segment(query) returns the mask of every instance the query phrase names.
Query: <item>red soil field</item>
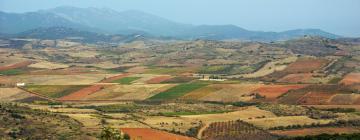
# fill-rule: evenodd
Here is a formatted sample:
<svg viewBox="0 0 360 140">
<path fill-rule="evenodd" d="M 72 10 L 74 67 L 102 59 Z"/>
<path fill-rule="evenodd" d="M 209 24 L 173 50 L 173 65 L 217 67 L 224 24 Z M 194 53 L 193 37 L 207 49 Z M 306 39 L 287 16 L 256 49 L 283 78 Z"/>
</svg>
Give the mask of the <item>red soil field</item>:
<svg viewBox="0 0 360 140">
<path fill-rule="evenodd" d="M 321 92 L 310 92 L 306 94 L 305 95 L 298 99 L 297 103 L 299 104 L 310 105 L 318 105 L 327 104 L 329 103 L 329 99 L 336 94 Z"/>
<path fill-rule="evenodd" d="M 300 59 L 295 62 L 290 64 L 284 71 L 291 73 L 307 73 L 311 72 L 315 70 L 317 70 L 324 66 L 325 66 L 328 61 L 323 59 Z"/>
<path fill-rule="evenodd" d="M 172 76 L 158 76 L 160 77 L 155 77 L 147 81 L 146 82 L 146 83 L 151 84 L 156 84 L 160 83 L 164 81 L 172 78 Z"/>
<path fill-rule="evenodd" d="M 259 88 L 254 91 L 254 92 L 258 93 L 262 96 L 265 96 L 267 101 L 272 101 L 276 100 L 276 98 L 280 96 L 290 90 L 297 89 L 305 87 L 305 85 L 266 85 L 264 86 Z"/>
<path fill-rule="evenodd" d="M 346 85 L 359 84 L 360 82 L 360 73 L 349 73 L 351 74 L 347 74 L 340 82 L 342 84 Z"/>
<path fill-rule="evenodd" d="M 121 128 L 121 132 L 122 131 L 130 136 L 131 140 L 194 140 L 196 139 L 192 138 L 184 136 L 174 134 L 163 131 L 156 130 L 148 128 Z"/>
<path fill-rule="evenodd" d="M 312 78 L 312 74 L 310 73 L 302 73 L 298 74 L 289 74 L 282 78 L 276 81 L 279 81 L 277 82 L 293 83 L 305 83 L 311 79 Z"/>
<path fill-rule="evenodd" d="M 13 69 L 18 68 L 25 67 L 33 63 L 32 61 L 24 61 L 22 62 L 16 63 L 11 65 L 5 66 L 0 66 L 0 71 Z"/>
<path fill-rule="evenodd" d="M 122 74 L 107 78 L 99 82 L 101 83 L 105 83 L 112 82 L 112 81 L 120 79 L 127 76 L 132 75 L 129 73 L 124 73 L 126 74 Z"/>
<path fill-rule="evenodd" d="M 64 96 L 58 99 L 63 101 L 70 100 L 82 100 L 84 97 L 101 90 L 106 86 L 104 85 L 91 85 L 93 86 L 86 87 L 77 91 L 66 96 Z"/>
</svg>

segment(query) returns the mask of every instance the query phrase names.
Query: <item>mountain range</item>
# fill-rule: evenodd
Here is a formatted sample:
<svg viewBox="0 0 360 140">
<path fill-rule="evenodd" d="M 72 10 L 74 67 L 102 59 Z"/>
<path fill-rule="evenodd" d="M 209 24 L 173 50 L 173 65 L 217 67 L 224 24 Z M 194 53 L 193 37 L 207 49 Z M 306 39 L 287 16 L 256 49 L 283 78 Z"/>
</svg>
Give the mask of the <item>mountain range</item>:
<svg viewBox="0 0 360 140">
<path fill-rule="evenodd" d="M 72 28 L 78 30 L 93 32 L 104 34 L 120 34 L 124 35 L 137 34 L 144 34 L 159 37 L 169 37 L 181 39 L 202 39 L 225 40 L 244 40 L 267 41 L 271 41 L 284 40 L 301 37 L 306 35 L 315 36 L 320 36 L 328 38 L 338 38 L 340 36 L 317 29 L 298 29 L 281 32 L 272 32 L 252 31 L 233 25 L 195 25 L 179 23 L 160 17 L 140 11 L 132 10 L 119 12 L 108 8 L 80 8 L 65 6 L 55 8 L 24 13 L 12 13 L 0 12 L 0 30 L 1 34 L 20 34 L 23 36 L 29 30 L 36 31 L 37 28 L 61 27 Z"/>
</svg>

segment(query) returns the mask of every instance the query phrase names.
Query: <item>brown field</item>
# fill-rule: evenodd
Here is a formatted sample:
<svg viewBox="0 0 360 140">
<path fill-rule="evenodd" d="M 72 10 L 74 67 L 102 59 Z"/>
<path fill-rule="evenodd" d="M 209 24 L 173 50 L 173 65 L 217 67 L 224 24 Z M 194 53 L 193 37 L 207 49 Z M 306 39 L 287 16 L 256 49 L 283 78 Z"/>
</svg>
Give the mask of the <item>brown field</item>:
<svg viewBox="0 0 360 140">
<path fill-rule="evenodd" d="M 290 90 L 297 89 L 305 87 L 305 85 L 264 85 L 254 91 L 255 92 L 259 93 L 261 96 L 265 96 L 266 100 L 272 101 L 276 100 L 276 98 L 280 96 Z"/>
<path fill-rule="evenodd" d="M 0 77 L 0 83 L 8 84 L 9 83 L 17 83 L 22 82 L 27 84 L 44 85 L 89 85 L 97 82 L 105 78 L 105 77 L 109 77 L 113 75 L 114 74 L 80 74 L 78 75 L 22 75 L 8 76 L 4 76 Z"/>
<path fill-rule="evenodd" d="M 132 139 L 133 140 L 141 139 L 142 140 L 194 140 L 196 139 L 184 136 L 174 134 L 163 131 L 151 129 L 149 128 L 121 128 L 121 132 L 122 131 L 130 136 Z"/>
<path fill-rule="evenodd" d="M 283 71 L 290 73 L 310 73 L 321 68 L 321 67 L 325 66 L 328 61 L 323 59 L 318 59 L 306 58 L 303 58 L 299 59 L 293 63 L 292 63 Z"/>
<path fill-rule="evenodd" d="M 360 73 L 349 73 L 351 74 L 347 74 L 340 82 L 341 84 L 350 85 L 355 84 L 359 84 L 360 82 Z"/>
<path fill-rule="evenodd" d="M 164 81 L 172 78 L 172 76 L 167 75 L 165 76 L 161 76 L 155 77 L 151 79 L 150 78 L 147 82 L 146 80 L 146 83 L 151 84 L 158 84 Z"/>
<path fill-rule="evenodd" d="M 249 95 L 252 93 L 254 93 L 252 92 L 263 85 L 260 84 L 214 84 L 210 85 L 203 88 L 208 88 L 217 89 L 213 92 L 210 92 L 205 96 L 199 99 L 199 100 L 212 101 L 231 102 L 240 101 L 248 101 L 254 98 L 254 97 Z M 191 96 L 199 96 L 195 94 L 202 94 L 204 93 L 193 91 L 197 93 L 190 93 Z"/>
<path fill-rule="evenodd" d="M 358 100 L 360 100 L 360 95 L 358 94 L 337 94 L 330 99 L 330 104 L 339 105 L 345 105 L 358 104 L 360 104 L 355 102 Z"/>
<path fill-rule="evenodd" d="M 9 102 L 13 101 L 20 100 L 31 97 L 35 96 L 22 90 L 17 88 L 0 88 L 0 102 Z"/>
<path fill-rule="evenodd" d="M 164 84 L 160 84 L 144 85 L 140 84 L 138 85 L 114 85 L 107 87 L 104 88 L 104 89 L 94 93 L 83 97 L 84 100 L 143 100 L 148 98 L 173 86 L 174 85 Z"/>
<path fill-rule="evenodd" d="M 310 73 L 300 73 L 296 74 L 289 74 L 282 78 L 276 81 L 279 81 L 277 82 L 292 83 L 305 83 L 309 81 L 312 77 L 312 74 Z"/>
<path fill-rule="evenodd" d="M 297 125 L 309 125 L 313 123 L 316 123 L 325 124 L 330 122 L 330 120 L 318 120 L 312 119 L 306 116 L 282 116 L 282 117 L 264 118 L 255 119 L 251 119 L 243 120 L 254 125 L 261 128 L 266 129 L 274 127 L 282 126 Z"/>
<path fill-rule="evenodd" d="M 33 63 L 32 61 L 25 61 L 21 62 L 5 66 L 0 66 L 0 71 L 14 69 L 18 68 L 25 67 Z"/>
<path fill-rule="evenodd" d="M 83 100 L 85 97 L 90 95 L 91 94 L 101 90 L 105 88 L 105 86 L 103 85 L 91 85 L 93 86 L 86 87 L 68 95 L 64 96 L 58 99 L 63 101 L 70 100 Z"/>
<path fill-rule="evenodd" d="M 299 99 L 298 99 L 297 103 L 299 104 L 310 105 L 314 104 L 319 105 L 324 104 L 328 104 L 330 99 L 332 99 L 330 98 L 336 94 L 321 92 L 310 92 L 306 94 Z"/>
<path fill-rule="evenodd" d="M 279 104 L 280 103 L 287 104 L 297 104 L 297 102 L 300 98 L 306 94 L 306 92 L 288 92 L 290 93 L 286 93 L 285 95 L 278 99 Z"/>
<path fill-rule="evenodd" d="M 323 127 L 319 128 L 307 128 L 303 129 L 287 130 L 276 130 L 270 131 L 270 133 L 283 136 L 298 136 L 313 135 L 317 135 L 325 133 L 328 134 L 338 134 L 355 133 L 359 133 L 360 131 L 360 129 L 359 128 L 347 127 Z"/>
</svg>

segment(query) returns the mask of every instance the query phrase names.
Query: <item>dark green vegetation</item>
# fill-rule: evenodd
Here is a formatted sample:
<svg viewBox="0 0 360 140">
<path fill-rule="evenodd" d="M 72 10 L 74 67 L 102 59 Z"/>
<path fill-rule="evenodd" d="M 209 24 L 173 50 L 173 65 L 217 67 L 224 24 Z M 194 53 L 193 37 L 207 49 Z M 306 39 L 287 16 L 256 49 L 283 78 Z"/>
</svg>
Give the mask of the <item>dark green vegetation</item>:
<svg viewBox="0 0 360 140">
<path fill-rule="evenodd" d="M 25 89 L 29 91 L 37 93 L 48 97 L 55 98 L 59 98 L 67 95 L 81 89 L 82 88 L 86 87 L 86 85 L 28 85 L 24 87 L 26 88 Z"/>
<path fill-rule="evenodd" d="M 118 129 L 112 128 L 108 126 L 109 127 L 103 127 L 100 135 L 100 140 L 130 140 L 130 136 L 127 134 L 120 133 L 120 131 Z"/>
<path fill-rule="evenodd" d="M 87 109 L 94 109 L 102 112 L 109 113 L 127 113 L 132 112 L 139 108 L 140 107 L 133 104 L 128 105 L 126 104 L 115 104 L 113 105 L 96 106 L 86 106 L 80 107 L 78 108 Z"/>
<path fill-rule="evenodd" d="M 83 132 L 79 129 L 83 126 L 78 122 L 66 116 L 55 114 L 49 112 L 31 109 L 27 107 L 21 106 L 13 104 L 0 103 L 0 137 L 6 139 L 80 139 L 85 138 L 82 136 Z"/>
<path fill-rule="evenodd" d="M 163 92 L 161 92 L 155 95 L 148 99 L 155 100 L 162 100 L 171 99 L 175 99 L 184 95 L 194 90 L 198 89 L 207 85 L 208 84 L 200 83 L 188 83 L 184 84 L 180 84 L 167 90 Z"/>
<path fill-rule="evenodd" d="M 142 77 L 125 77 L 117 80 L 111 81 L 114 83 L 126 84 L 130 84 L 134 81 L 139 79 Z"/>
<path fill-rule="evenodd" d="M 8 70 L 0 71 L 0 75 L 16 75 L 24 73 L 24 71 L 20 69 L 12 69 Z"/>
</svg>

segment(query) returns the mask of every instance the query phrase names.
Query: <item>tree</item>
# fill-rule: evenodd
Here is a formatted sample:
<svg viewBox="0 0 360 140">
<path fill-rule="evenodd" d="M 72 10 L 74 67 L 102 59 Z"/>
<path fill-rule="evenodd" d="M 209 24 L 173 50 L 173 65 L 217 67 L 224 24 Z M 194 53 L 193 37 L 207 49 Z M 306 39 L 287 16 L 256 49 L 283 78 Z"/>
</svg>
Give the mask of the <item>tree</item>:
<svg viewBox="0 0 360 140">
<path fill-rule="evenodd" d="M 100 139 L 103 140 L 130 140 L 130 136 L 127 134 L 122 133 L 118 130 L 110 127 L 103 127 L 102 131 L 100 135 Z"/>
</svg>

